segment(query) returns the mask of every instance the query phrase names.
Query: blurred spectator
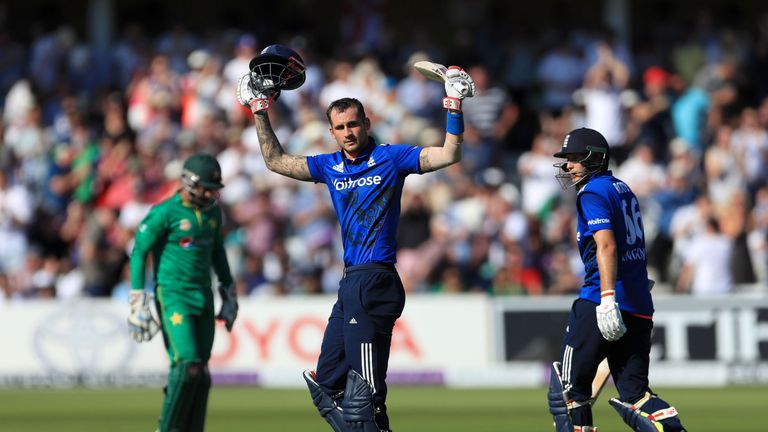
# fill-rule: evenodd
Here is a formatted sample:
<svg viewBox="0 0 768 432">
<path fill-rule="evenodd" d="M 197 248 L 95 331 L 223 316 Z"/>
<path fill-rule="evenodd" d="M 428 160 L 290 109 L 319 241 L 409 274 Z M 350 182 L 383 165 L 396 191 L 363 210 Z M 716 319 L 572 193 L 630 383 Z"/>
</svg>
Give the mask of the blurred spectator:
<svg viewBox="0 0 768 432">
<path fill-rule="evenodd" d="M 127 89 L 128 105 L 128 123 L 133 130 L 142 131 L 157 121 L 158 111 L 165 115 L 177 112 L 180 108 L 181 98 L 181 86 L 180 75 L 171 68 L 168 58 L 162 55 L 158 55 L 152 58 L 149 69 L 146 74 L 136 76 Z"/>
<path fill-rule="evenodd" d="M 506 242 L 504 249 L 504 260 L 502 265 L 496 272 L 493 278 L 491 289 L 491 293 L 495 295 L 540 295 L 544 293 L 542 276 L 538 270 L 525 264 L 523 249 L 517 243 L 511 242 Z"/>
<path fill-rule="evenodd" d="M 735 65 L 728 61 L 705 66 L 698 71 L 692 81 L 687 81 L 690 85 L 673 104 L 671 112 L 676 134 L 685 141 L 694 152 L 702 154 L 704 150 L 704 136 L 707 132 L 707 127 L 716 128 L 723 121 L 722 116 L 723 108 L 735 102 L 736 94 L 736 89 L 734 81 Z"/>
<path fill-rule="evenodd" d="M 124 264 L 127 260 L 125 248 L 116 243 L 117 239 L 113 237 L 116 224 L 116 212 L 108 208 L 96 208 L 85 220 L 85 232 L 79 247 L 79 266 L 82 270 L 85 280 L 84 291 L 87 295 L 99 297 L 110 296 L 112 290 L 119 280 Z"/>
<path fill-rule="evenodd" d="M 116 43 L 112 51 L 114 74 L 113 81 L 117 88 L 126 88 L 132 80 L 137 71 L 141 69 L 146 69 L 148 65 L 147 60 L 149 53 L 148 42 L 144 34 L 144 31 L 140 24 L 132 23 L 126 26 L 120 38 Z"/>
<path fill-rule="evenodd" d="M 167 32 L 160 35 L 156 42 L 156 51 L 167 59 L 169 68 L 176 74 L 183 74 L 188 71 L 187 57 L 194 49 L 198 48 L 199 43 L 196 36 L 187 30 L 185 26 L 181 24 L 176 24 Z"/>
<path fill-rule="evenodd" d="M 643 201 L 649 198 L 665 185 L 666 173 L 663 166 L 654 162 L 653 154 L 650 147 L 643 144 L 638 144 L 634 149 L 628 158 L 616 169 L 616 176 L 624 180 L 627 185 L 633 190 L 640 201 Z"/>
<path fill-rule="evenodd" d="M 575 51 L 566 35 L 560 35 L 552 48 L 544 53 L 537 66 L 537 79 L 541 87 L 542 91 L 540 108 L 546 110 L 561 110 L 571 105 L 573 92 L 582 84 L 585 71 L 584 64 Z"/>
<path fill-rule="evenodd" d="M 68 53 L 76 41 L 76 34 L 71 26 L 63 25 L 52 31 L 37 35 L 31 46 L 29 65 L 29 75 L 37 91 L 45 98 L 53 96 L 67 77 L 61 73 L 66 70 L 66 64 Z"/>
<path fill-rule="evenodd" d="M 716 132 L 713 145 L 706 150 L 704 157 L 704 169 L 707 186 L 707 192 L 716 207 L 723 207 L 731 197 L 740 190 L 744 190 L 746 183 L 743 166 L 744 160 L 735 154 L 732 148 L 732 130 L 730 126 L 723 125 L 718 128 Z"/>
<path fill-rule="evenodd" d="M 544 134 L 540 134 L 534 139 L 532 150 L 523 154 L 518 161 L 518 172 L 522 179 L 521 183 L 522 209 L 525 214 L 542 219 L 546 218 L 560 192 L 560 188 L 557 182 L 553 182 L 554 171 L 552 155 L 557 151 L 558 145 L 553 138 Z"/>
<path fill-rule="evenodd" d="M 369 105 L 368 100 L 368 96 L 362 88 L 352 80 L 352 75 L 355 67 L 348 61 L 341 60 L 332 63 L 330 67 L 330 74 L 331 80 L 321 91 L 319 95 L 319 102 L 322 107 L 326 107 L 333 101 L 345 97 L 350 97 L 358 99 L 365 105 Z"/>
<path fill-rule="evenodd" d="M 224 84 L 220 71 L 221 66 L 218 58 L 204 50 L 194 50 L 188 57 L 189 72 L 182 77 L 181 125 L 185 128 L 193 128 L 197 124 L 202 121 L 205 116 L 210 115 L 218 111 L 216 100 Z"/>
<path fill-rule="evenodd" d="M 400 80 L 396 86 L 397 100 L 411 115 L 429 120 L 434 121 L 438 118 L 438 114 L 442 112 L 441 105 L 441 101 L 444 94 L 444 88 L 439 83 L 429 80 L 417 70 L 413 68 L 413 64 L 419 61 L 431 61 L 428 55 L 422 52 L 417 52 L 412 54 L 404 65 L 404 69 L 406 75 L 404 79 Z"/>
<path fill-rule="evenodd" d="M 233 55 L 224 65 L 221 72 L 223 80 L 219 93 L 216 99 L 219 108 L 228 113 L 243 109 L 231 98 L 241 77 L 250 70 L 249 66 L 250 60 L 258 54 L 258 40 L 253 34 L 247 33 L 243 33 L 237 39 L 235 43 Z"/>
<path fill-rule="evenodd" d="M 548 269 L 546 283 L 548 287 L 547 294 L 560 295 L 567 295 L 575 293 L 579 291 L 582 285 L 583 280 L 579 273 L 583 271 L 580 261 L 580 257 L 568 248 L 561 246 L 554 250 L 549 257 L 550 262 L 546 268 Z"/>
<path fill-rule="evenodd" d="M 611 149 L 611 159 L 620 165 L 626 159 L 628 152 L 624 145 L 625 141 L 624 130 L 624 119 L 622 115 L 622 107 L 621 94 L 629 82 L 629 68 L 614 53 L 610 45 L 601 42 L 597 47 L 597 58 L 594 64 L 587 70 L 583 86 L 579 92 L 586 110 L 586 127 L 594 129 L 602 133 L 605 137 Z"/>
<path fill-rule="evenodd" d="M 79 267 L 74 267 L 72 262 L 68 257 L 64 257 L 59 260 L 59 266 L 58 270 L 59 274 L 55 284 L 56 297 L 63 300 L 75 298 L 83 296 L 85 293 L 83 292 L 85 281 L 82 271 Z M 113 298 L 117 297 L 125 304 L 128 300 L 128 292 L 123 289 L 126 288 L 118 285 L 113 292 Z"/>
<path fill-rule="evenodd" d="M 698 195 L 697 189 L 691 179 L 689 169 L 680 162 L 668 166 L 666 185 L 656 193 L 653 198 L 662 210 L 658 221 L 659 231 L 657 236 L 652 240 L 648 255 L 649 259 L 649 265 L 658 271 L 658 281 L 668 283 L 671 279 L 670 270 L 672 269 L 671 260 L 675 234 L 672 227 L 672 221 L 678 209 L 692 203 Z"/>
<path fill-rule="evenodd" d="M 0 274 L 12 273 L 21 267 L 28 247 L 28 241 L 24 231 L 32 220 L 34 210 L 32 197 L 27 189 L 21 184 L 11 182 L 6 173 L 0 169 L 0 245 Z"/>
<path fill-rule="evenodd" d="M 731 241 L 725 236 L 721 234 L 717 220 L 710 216 L 706 221 L 706 227 L 705 231 L 695 236 L 685 250 L 682 270 L 677 285 L 678 292 L 689 292 L 698 296 L 706 296 L 727 294 L 733 290 L 733 283 L 729 266 L 732 247 Z"/>
<path fill-rule="evenodd" d="M 735 191 L 728 201 L 718 209 L 721 216 L 720 223 L 721 232 L 728 237 L 732 244 L 732 249 L 729 266 L 729 270 L 734 284 L 738 285 L 755 283 L 757 281 L 755 273 L 751 254 L 748 243 L 748 234 L 751 229 L 751 222 L 749 218 L 749 214 L 747 193 L 742 191 Z"/>
<path fill-rule="evenodd" d="M 652 66 L 643 71 L 642 88 L 642 101 L 630 108 L 630 116 L 628 120 L 627 138 L 628 144 L 647 145 L 652 149 L 654 161 L 660 163 L 665 162 L 669 157 L 669 142 L 676 136 L 672 122 L 670 111 L 672 101 L 669 88 L 670 74 L 659 66 Z"/>
<path fill-rule="evenodd" d="M 756 192 L 754 205 L 750 218 L 754 224 L 753 228 L 748 235 L 747 240 L 751 255 L 756 277 L 761 285 L 765 287 L 768 280 L 768 186 L 764 186 Z"/>
<path fill-rule="evenodd" d="M 464 101 L 462 107 L 466 123 L 465 128 L 462 166 L 468 174 L 473 175 L 482 171 L 490 166 L 498 166 L 500 162 L 502 141 L 517 119 L 517 113 L 506 91 L 502 88 L 495 85 L 485 65 L 478 64 L 470 67 L 466 70 L 474 80 L 476 85 L 476 91 L 475 96 Z"/>
<path fill-rule="evenodd" d="M 743 110 L 739 120 L 739 125 L 733 132 L 731 138 L 731 145 L 741 172 L 746 178 L 748 190 L 751 197 L 757 189 L 768 182 L 768 137 L 768 132 L 763 125 L 759 124 L 756 110 L 748 108 Z"/>
<path fill-rule="evenodd" d="M 258 40 L 252 33 L 244 33 L 237 38 L 234 48 L 234 55 L 225 65 L 222 72 L 225 82 L 229 89 L 233 90 L 241 77 L 250 70 L 249 66 L 250 60 L 258 54 Z M 221 107 L 223 108 L 231 106 L 231 91 L 226 98 L 226 103 Z M 221 100 L 224 101 L 223 93 Z"/>
</svg>

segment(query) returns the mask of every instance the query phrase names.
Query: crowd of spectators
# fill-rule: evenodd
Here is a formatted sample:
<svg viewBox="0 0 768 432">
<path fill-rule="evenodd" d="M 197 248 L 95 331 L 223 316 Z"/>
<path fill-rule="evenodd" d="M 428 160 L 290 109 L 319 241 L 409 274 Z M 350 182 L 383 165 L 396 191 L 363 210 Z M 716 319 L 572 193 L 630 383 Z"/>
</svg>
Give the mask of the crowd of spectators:
<svg viewBox="0 0 768 432">
<path fill-rule="evenodd" d="M 476 80 L 477 96 L 465 101 L 466 130 L 463 162 L 438 172 L 408 178 L 403 196 L 398 267 L 407 289 L 413 292 L 483 292 L 493 295 L 550 295 L 576 292 L 580 285 L 582 266 L 574 243 L 574 191 L 563 192 L 554 177 L 553 157 L 568 130 L 584 125 L 601 131 L 611 144 L 614 173 L 633 187 L 641 202 L 651 276 L 677 293 L 724 294 L 746 286 L 766 289 L 768 264 L 768 15 L 755 18 L 755 31 L 718 27 L 702 15 L 694 27 L 657 35 L 632 49 L 606 32 L 586 29 L 516 36 L 500 41 L 494 57 L 479 57 L 463 65 Z M 234 87 L 250 60 L 268 42 L 251 33 L 233 32 L 202 36 L 178 26 L 161 35 L 148 35 L 138 26 L 127 26 L 110 51 L 109 68 L 95 67 L 84 43 L 65 25 L 23 44 L 0 31 L 0 102 L 2 109 L 0 160 L 0 303 L 24 298 L 125 297 L 133 232 L 151 205 L 178 190 L 182 160 L 197 151 L 215 153 L 222 167 L 225 186 L 220 198 L 226 217 L 226 250 L 242 296 L 310 294 L 335 291 L 343 269 L 337 223 L 324 186 L 284 178 L 265 169 L 250 113 L 236 103 Z M 317 56 L 305 38 L 284 41 L 300 52 L 307 64 L 307 81 L 298 91 L 285 91 L 269 114 L 278 137 L 290 153 L 309 155 L 335 150 L 324 115 L 328 102 L 341 97 L 356 97 L 364 103 L 379 142 L 440 145 L 443 139 L 442 86 L 423 78 L 409 67 L 416 60 L 451 62 L 430 44 L 402 48 L 400 65 L 385 64 L 375 52 L 329 58 Z"/>
</svg>

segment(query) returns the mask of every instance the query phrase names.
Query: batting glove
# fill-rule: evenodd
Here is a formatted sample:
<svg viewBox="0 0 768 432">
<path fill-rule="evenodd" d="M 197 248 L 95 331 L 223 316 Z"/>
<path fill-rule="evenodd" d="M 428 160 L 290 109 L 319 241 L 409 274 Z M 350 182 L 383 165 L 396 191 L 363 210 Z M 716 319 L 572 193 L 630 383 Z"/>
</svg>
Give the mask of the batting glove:
<svg viewBox="0 0 768 432">
<path fill-rule="evenodd" d="M 228 332 L 231 332 L 235 320 L 237 316 L 239 307 L 234 284 L 229 284 L 227 285 L 220 285 L 218 289 L 221 297 L 222 304 L 219 312 L 216 318 L 225 322 L 225 326 Z"/>
<path fill-rule="evenodd" d="M 450 66 L 446 72 L 445 86 L 446 96 L 443 100 L 443 108 L 451 110 L 461 110 L 461 101 L 465 98 L 474 96 L 476 89 L 475 83 L 469 74 L 461 68 L 457 66 Z"/>
<path fill-rule="evenodd" d="M 251 73 L 246 73 L 240 80 L 237 87 L 236 94 L 238 101 L 242 106 L 249 107 L 254 114 L 260 111 L 267 110 L 270 106 L 270 98 L 266 95 L 254 89 L 251 79 Z"/>
<path fill-rule="evenodd" d="M 151 307 L 154 300 L 154 294 L 141 290 L 132 290 L 129 298 L 130 308 L 130 314 L 128 318 L 128 328 L 130 336 L 138 343 L 150 341 L 160 328 L 159 324 L 152 314 Z"/>
<path fill-rule="evenodd" d="M 601 293 L 601 304 L 596 307 L 597 324 L 601 333 L 606 340 L 611 341 L 615 341 L 619 339 L 625 334 L 627 330 L 622 318 L 618 303 L 615 302 L 615 294 L 614 290 L 609 290 Z"/>
</svg>

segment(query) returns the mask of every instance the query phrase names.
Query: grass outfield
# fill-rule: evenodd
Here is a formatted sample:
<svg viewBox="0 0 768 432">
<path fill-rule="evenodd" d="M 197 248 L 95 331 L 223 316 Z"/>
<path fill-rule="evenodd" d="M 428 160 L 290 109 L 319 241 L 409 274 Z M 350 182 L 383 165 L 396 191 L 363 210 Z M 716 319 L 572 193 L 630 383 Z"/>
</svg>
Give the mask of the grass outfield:
<svg viewBox="0 0 768 432">
<path fill-rule="evenodd" d="M 390 391 L 389 410 L 393 427 L 398 432 L 450 432 L 553 431 L 546 405 L 546 389 L 498 390 L 452 390 L 440 388 L 393 387 Z M 161 391 L 153 389 L 97 390 L 16 390 L 0 389 L 0 430 L 6 432 L 87 432 L 92 431 L 129 432 L 154 431 L 161 403 Z M 332 429 L 318 416 L 306 391 L 245 388 L 213 388 L 208 413 L 207 430 L 212 432 L 263 431 L 292 432 L 327 432 Z M 660 389 L 659 393 L 677 407 L 687 428 L 694 432 L 720 432 L 724 431 L 755 432 L 767 430 L 760 414 L 765 407 L 767 389 L 763 387 L 732 387 L 723 389 Z M 606 388 L 595 410 L 596 423 L 601 432 L 629 431 L 606 401 L 615 395 L 614 388 Z"/>
</svg>

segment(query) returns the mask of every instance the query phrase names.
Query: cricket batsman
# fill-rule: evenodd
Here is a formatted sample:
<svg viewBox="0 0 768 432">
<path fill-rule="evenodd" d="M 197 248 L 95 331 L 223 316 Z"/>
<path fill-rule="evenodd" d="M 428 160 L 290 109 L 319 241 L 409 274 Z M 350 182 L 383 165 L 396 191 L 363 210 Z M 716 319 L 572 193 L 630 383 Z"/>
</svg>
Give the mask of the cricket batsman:
<svg viewBox="0 0 768 432">
<path fill-rule="evenodd" d="M 610 148 L 604 136 L 594 129 L 580 128 L 571 131 L 565 137 L 560 151 L 553 156 L 564 161 L 555 164 L 557 178 L 563 188 L 576 190 L 576 237 L 585 272 L 584 283 L 571 309 L 561 350 L 561 361 L 553 362 L 547 402 L 558 432 L 598 432 L 593 424 L 592 405 L 596 399 L 595 380 L 596 372 L 607 377 L 608 370 L 600 371 L 600 364 L 605 358 L 620 397 L 608 401 L 634 432 L 685 432 L 677 410 L 651 390 L 649 383 L 650 356 L 654 306 L 651 293 L 652 283 L 648 278 L 644 230 L 637 197 L 628 185 L 614 176 L 609 168 Z"/>
<path fill-rule="evenodd" d="M 138 343 L 150 340 L 158 328 L 150 307 L 154 297 L 170 365 L 169 373 L 158 431 L 163 432 L 195 432 L 204 430 L 207 403 L 211 380 L 208 365 L 214 338 L 214 306 L 211 276 L 211 266 L 220 282 L 218 289 L 222 302 L 220 312 L 215 318 L 223 321 L 230 332 L 238 312 L 238 304 L 233 280 L 223 246 L 221 230 L 222 216 L 217 201 L 218 191 L 223 187 L 219 163 L 212 155 L 198 152 L 185 161 L 181 178 L 182 187 L 176 194 L 154 206 L 138 227 L 130 260 L 131 295 L 130 300 L 129 333 Z M 145 261 L 150 253 L 152 257 L 155 295 L 145 290 Z"/>
</svg>

